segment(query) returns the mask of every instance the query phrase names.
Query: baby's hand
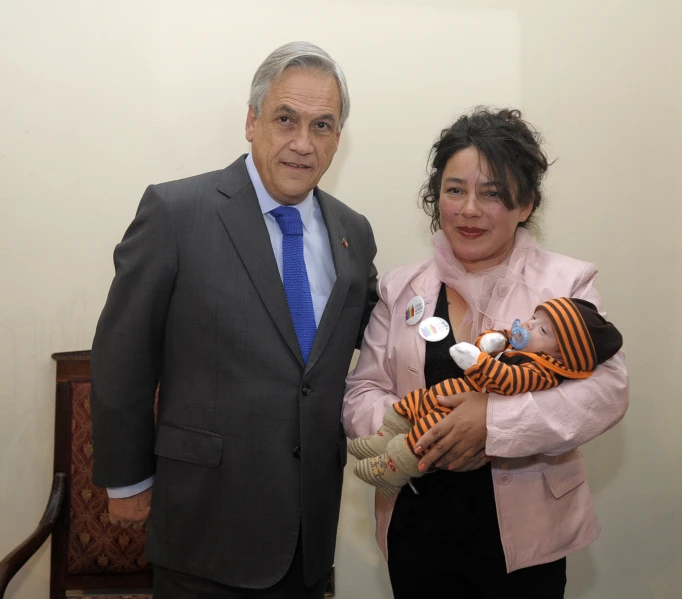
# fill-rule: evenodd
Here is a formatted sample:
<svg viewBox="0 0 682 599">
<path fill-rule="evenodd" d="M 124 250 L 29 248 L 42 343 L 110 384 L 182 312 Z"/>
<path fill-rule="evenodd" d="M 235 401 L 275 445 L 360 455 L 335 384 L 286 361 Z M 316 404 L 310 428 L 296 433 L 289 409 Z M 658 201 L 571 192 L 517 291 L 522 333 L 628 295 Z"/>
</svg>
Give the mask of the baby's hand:
<svg viewBox="0 0 682 599">
<path fill-rule="evenodd" d="M 502 351 L 507 346 L 507 339 L 501 333 L 495 332 L 484 334 L 479 343 L 481 351 L 492 354 Z"/>
<path fill-rule="evenodd" d="M 454 345 L 450 348 L 450 355 L 460 368 L 466 370 L 477 363 L 481 351 L 475 346 L 469 343 L 462 342 Z"/>
</svg>

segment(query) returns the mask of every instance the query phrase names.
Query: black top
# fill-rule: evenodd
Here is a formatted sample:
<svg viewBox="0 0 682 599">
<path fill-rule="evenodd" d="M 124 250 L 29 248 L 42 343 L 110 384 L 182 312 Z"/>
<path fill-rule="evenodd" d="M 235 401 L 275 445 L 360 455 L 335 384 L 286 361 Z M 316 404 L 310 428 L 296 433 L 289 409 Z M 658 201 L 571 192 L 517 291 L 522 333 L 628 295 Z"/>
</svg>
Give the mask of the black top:
<svg viewBox="0 0 682 599">
<path fill-rule="evenodd" d="M 449 554 L 446 558 L 504 559 L 495 505 L 491 466 L 487 465 L 477 470 L 463 473 L 457 473 L 439 470 L 412 481 L 419 494 L 416 495 L 410 485 L 403 486 L 396 503 L 391 523 L 391 538 L 401 537 L 406 543 L 423 542 L 422 547 L 431 547 L 435 544 L 447 543 Z M 463 377 L 463 372 L 451 358 L 449 348 L 456 342 L 451 328 L 447 337 L 437 342 L 427 342 L 424 370 L 427 388 L 447 378 Z M 445 285 L 442 284 L 434 315 L 449 322 L 448 305 Z"/>
</svg>

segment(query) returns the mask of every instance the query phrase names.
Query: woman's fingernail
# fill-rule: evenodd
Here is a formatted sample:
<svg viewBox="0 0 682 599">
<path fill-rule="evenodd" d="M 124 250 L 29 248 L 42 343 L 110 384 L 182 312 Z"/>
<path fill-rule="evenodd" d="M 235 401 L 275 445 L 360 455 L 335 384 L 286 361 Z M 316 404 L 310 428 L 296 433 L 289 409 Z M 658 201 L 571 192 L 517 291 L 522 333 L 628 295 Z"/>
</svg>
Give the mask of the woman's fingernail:
<svg viewBox="0 0 682 599">
<path fill-rule="evenodd" d="M 434 464 L 435 467 L 440 468 L 441 466 L 441 462 L 439 461 Z"/>
<path fill-rule="evenodd" d="M 426 469 L 426 466 L 423 464 L 419 464 L 418 469 L 421 473 L 422 472 Z"/>
<path fill-rule="evenodd" d="M 418 445 L 416 446 L 415 447 L 415 452 L 420 453 L 421 453 L 422 449 L 422 446 Z"/>
</svg>

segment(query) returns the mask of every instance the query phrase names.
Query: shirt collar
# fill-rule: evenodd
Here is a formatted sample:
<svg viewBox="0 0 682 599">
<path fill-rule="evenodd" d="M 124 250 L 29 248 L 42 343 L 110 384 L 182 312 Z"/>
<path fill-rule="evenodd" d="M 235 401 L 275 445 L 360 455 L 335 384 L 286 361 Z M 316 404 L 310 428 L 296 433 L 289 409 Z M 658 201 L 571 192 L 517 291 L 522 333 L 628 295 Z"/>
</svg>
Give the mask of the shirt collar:
<svg viewBox="0 0 682 599">
<path fill-rule="evenodd" d="M 248 173 L 254 187 L 262 213 L 264 214 L 268 213 L 282 205 L 271 197 L 263 184 L 255 164 L 251 153 L 249 153 L 245 160 Z M 294 206 L 300 213 L 304 229 L 309 232 L 309 226 L 312 218 L 313 206 L 313 191 L 312 189 L 304 200 Z"/>
</svg>

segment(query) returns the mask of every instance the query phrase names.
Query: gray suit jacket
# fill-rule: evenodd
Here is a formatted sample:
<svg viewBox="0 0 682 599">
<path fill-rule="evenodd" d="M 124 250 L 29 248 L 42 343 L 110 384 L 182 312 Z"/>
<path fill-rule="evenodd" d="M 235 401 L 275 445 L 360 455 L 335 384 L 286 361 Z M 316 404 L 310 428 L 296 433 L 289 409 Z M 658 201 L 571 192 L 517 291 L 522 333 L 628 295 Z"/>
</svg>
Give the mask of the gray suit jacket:
<svg viewBox="0 0 682 599">
<path fill-rule="evenodd" d="M 304 366 L 281 280 L 258 202 L 242 157 L 224 170 L 147 188 L 135 218 L 114 253 L 116 275 L 97 328 L 92 351 L 92 412 L 95 459 L 94 482 L 101 486 L 128 486 L 155 474 L 151 516 L 148 527 L 147 556 L 155 564 L 238 587 L 267 588 L 282 578 L 291 563 L 300 530 L 302 535 L 305 577 L 308 584 L 325 576 L 333 562 L 346 444 L 340 418 L 345 375 L 376 299 L 375 243 L 368 220 L 319 189 L 315 191 L 329 235 L 337 278 L 319 326 L 308 364 Z M 157 425 L 153 417 L 154 392 L 160 384 Z"/>
</svg>

